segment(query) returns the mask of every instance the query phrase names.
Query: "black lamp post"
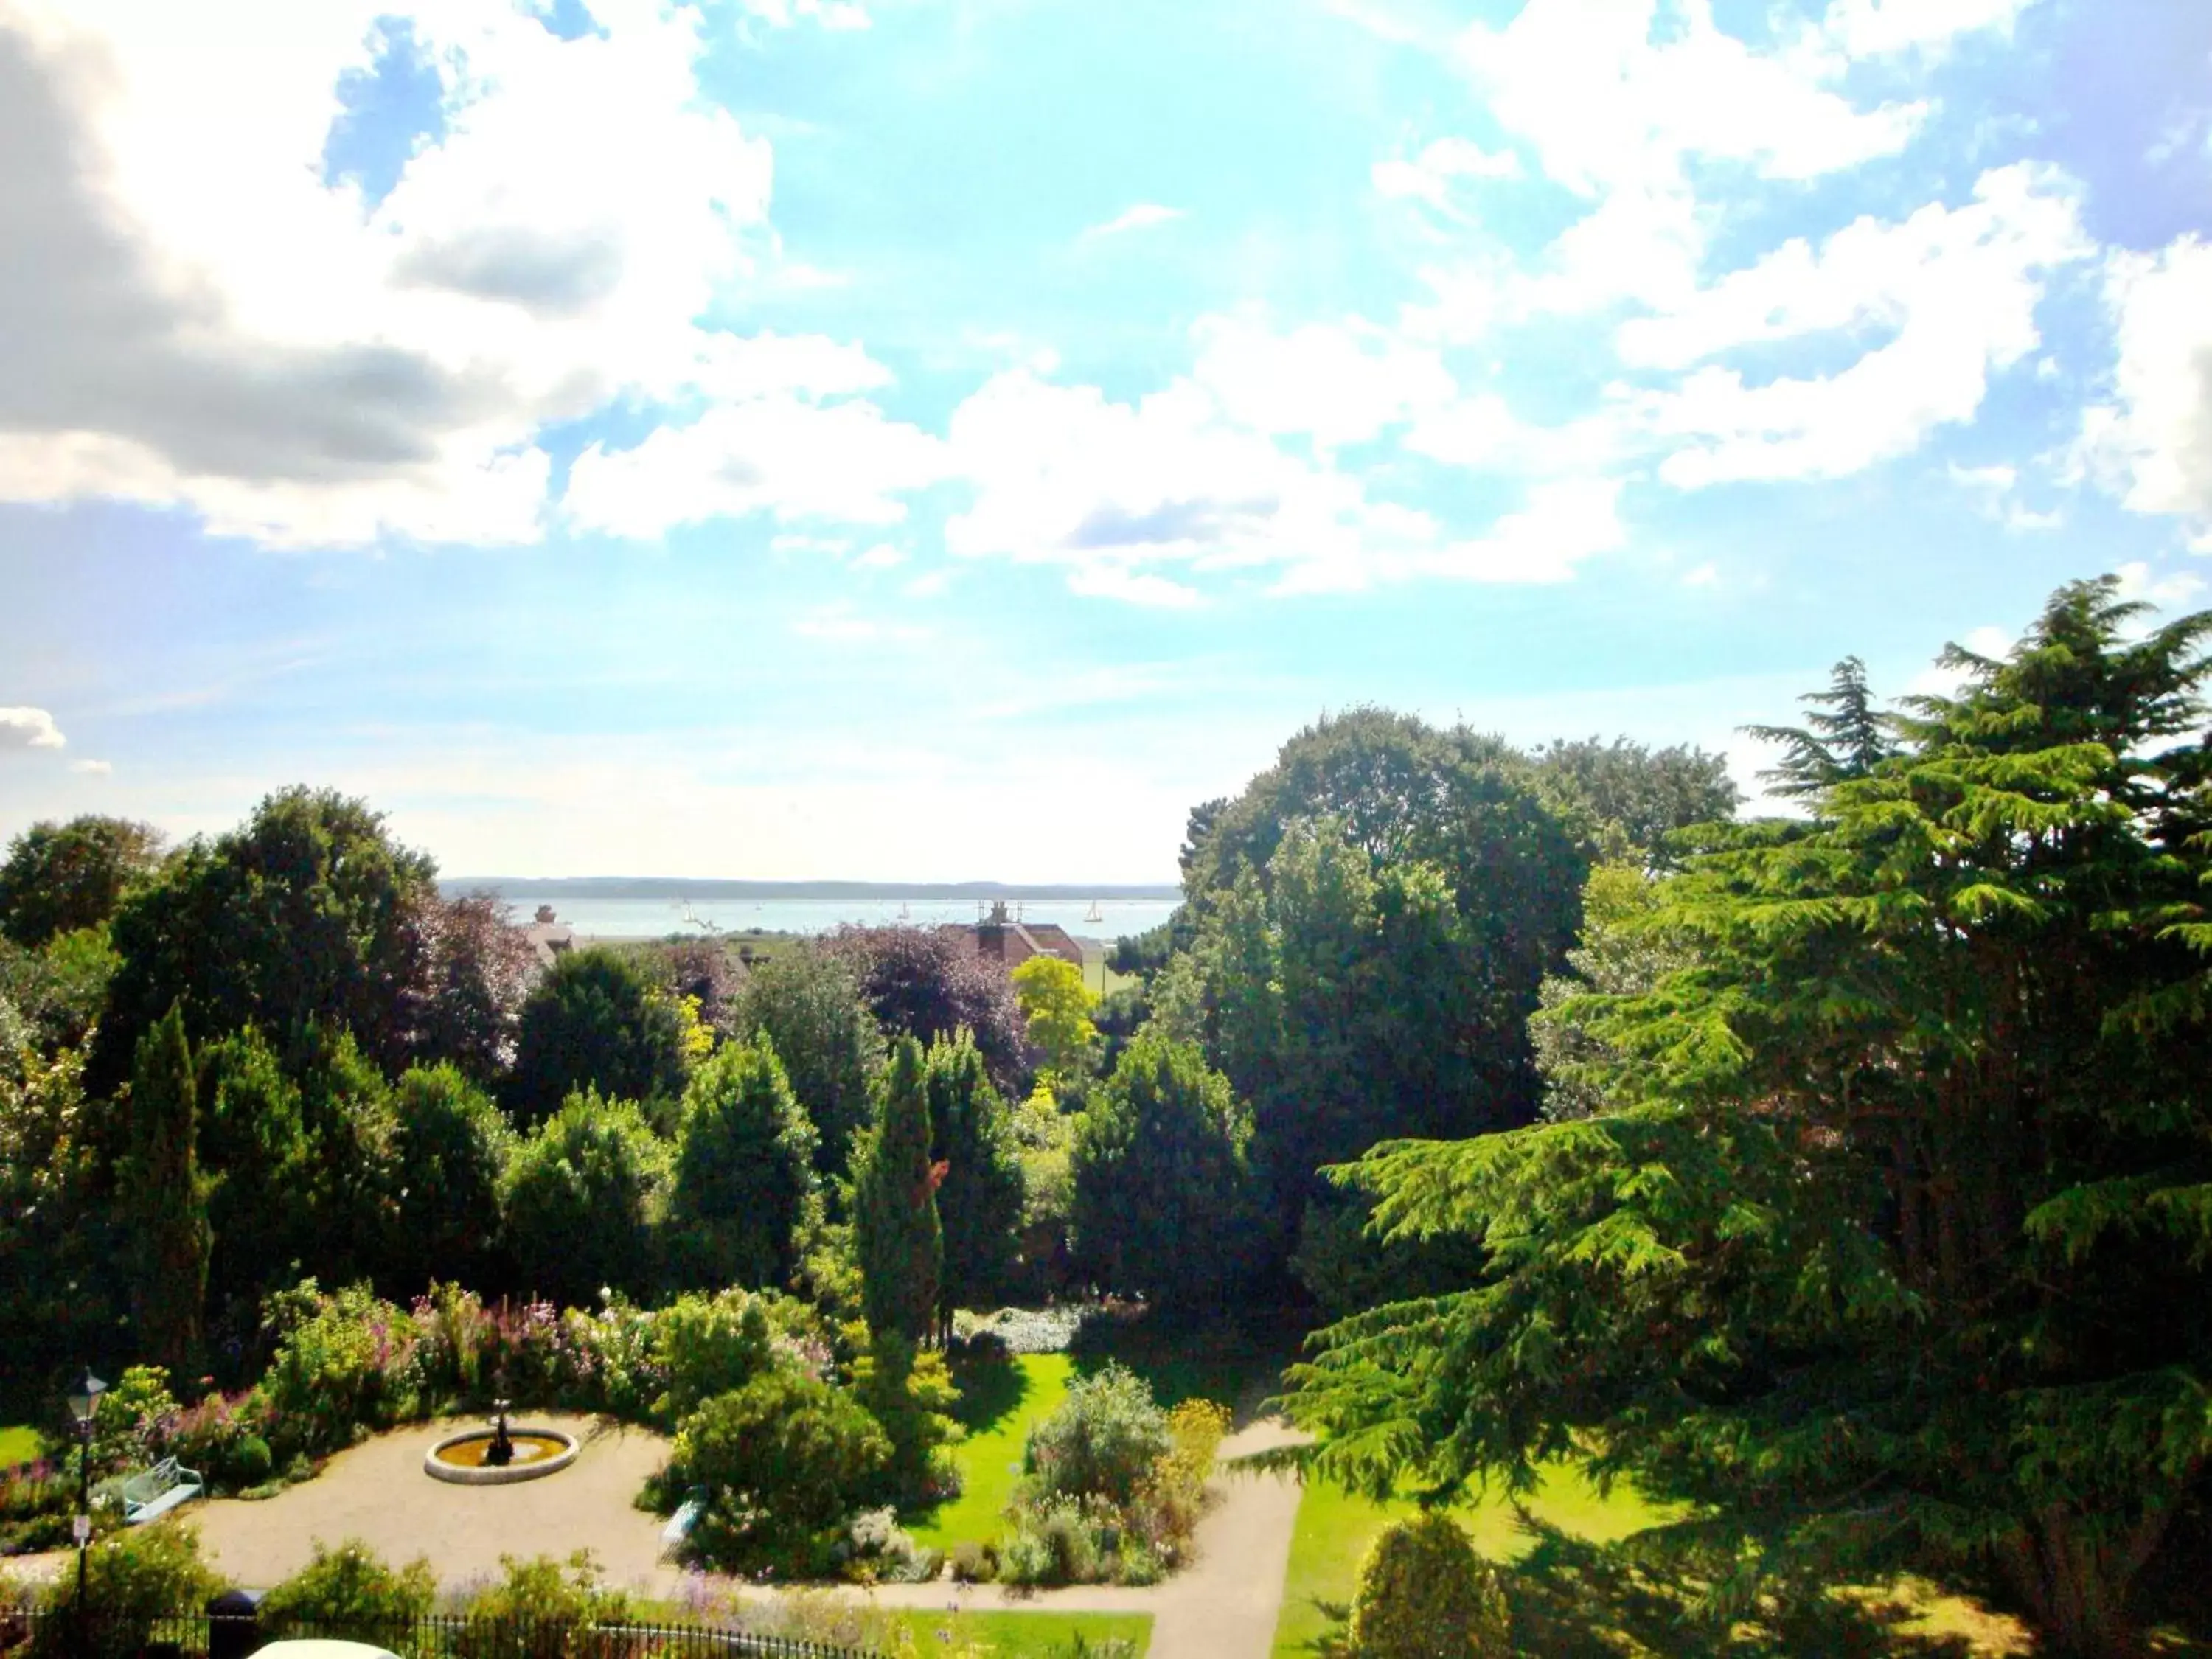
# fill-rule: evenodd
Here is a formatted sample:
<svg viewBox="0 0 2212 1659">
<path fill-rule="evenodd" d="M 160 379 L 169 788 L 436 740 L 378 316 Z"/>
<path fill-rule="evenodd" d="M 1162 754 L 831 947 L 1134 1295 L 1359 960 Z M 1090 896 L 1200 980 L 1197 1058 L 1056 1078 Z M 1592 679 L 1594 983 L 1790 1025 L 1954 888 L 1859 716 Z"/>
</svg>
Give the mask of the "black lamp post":
<svg viewBox="0 0 2212 1659">
<path fill-rule="evenodd" d="M 74 1529 L 79 1565 L 76 1604 L 76 1619 L 79 1654 L 87 1652 L 85 1622 L 87 1585 L 87 1548 L 91 1533 L 89 1510 L 89 1467 L 94 1425 L 100 1401 L 108 1386 L 88 1368 L 69 1392 L 68 1403 L 80 1435 L 80 1506 Z"/>
</svg>

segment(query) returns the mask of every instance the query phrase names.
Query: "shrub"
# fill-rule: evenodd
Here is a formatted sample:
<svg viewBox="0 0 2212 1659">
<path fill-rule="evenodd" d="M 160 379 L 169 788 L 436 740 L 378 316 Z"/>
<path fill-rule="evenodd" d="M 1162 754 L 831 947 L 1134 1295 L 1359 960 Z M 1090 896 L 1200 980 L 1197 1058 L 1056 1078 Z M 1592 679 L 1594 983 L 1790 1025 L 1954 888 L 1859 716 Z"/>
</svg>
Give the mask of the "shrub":
<svg viewBox="0 0 2212 1659">
<path fill-rule="evenodd" d="M 1132 1525 L 1164 1559 L 1154 1563 L 1155 1571 L 1179 1556 L 1194 1530 L 1220 1443 L 1229 1430 L 1230 1414 L 1226 1408 L 1211 1401 L 1194 1400 L 1179 1404 L 1166 1418 L 1170 1448 L 1158 1458 L 1144 1480 L 1131 1510 Z M 1140 1582 L 1127 1576 L 1126 1560 L 1123 1583 Z"/>
<path fill-rule="evenodd" d="M 952 1575 L 956 1581 L 963 1583 L 988 1583 L 997 1578 L 1000 1570 L 998 1547 L 991 1541 L 963 1540 L 954 1547 L 950 1557 Z"/>
<path fill-rule="evenodd" d="M 897 1525 L 895 1509 L 886 1506 L 862 1511 L 853 1516 L 847 1528 L 843 1570 L 846 1577 L 858 1583 L 917 1583 L 936 1579 L 944 1562 L 943 1552 L 917 1544 L 911 1535 Z"/>
<path fill-rule="evenodd" d="M 653 1406 L 655 1414 L 672 1425 L 689 1417 L 708 1398 L 739 1389 L 770 1367 L 773 1357 L 770 1329 L 763 1304 L 743 1291 L 732 1291 L 715 1297 L 684 1296 L 660 1311 L 653 1324 L 654 1352 L 667 1376 L 666 1389 Z"/>
<path fill-rule="evenodd" d="M 1122 1530 L 1119 1514 L 1103 1498 L 1048 1495 L 1018 1502 L 1009 1512 L 1009 1531 L 1000 1545 L 1000 1582 L 1014 1586 L 1044 1587 L 1111 1580 L 1118 1571 Z"/>
<path fill-rule="evenodd" d="M 1167 1418 L 1155 1401 L 1147 1383 L 1120 1364 L 1110 1362 L 1097 1373 L 1073 1382 L 1061 1407 L 1032 1428 L 1025 1448 L 1024 1468 L 1039 1493 L 1102 1497 L 1118 1509 L 1129 1504 L 1155 1465 L 1173 1446 Z"/>
<path fill-rule="evenodd" d="M 85 1557 L 87 1605 L 99 1611 L 85 1632 L 86 1645 L 78 1646 L 76 1620 L 60 1615 L 40 1620 L 28 1649 L 29 1659 L 136 1659 L 154 1635 L 155 1624 L 182 1611 L 194 1612 L 224 1587 L 221 1577 L 200 1559 L 197 1533 L 188 1524 L 172 1519 L 116 1534 L 91 1546 Z M 65 1573 L 49 1583 L 43 1595 L 43 1607 L 58 1615 L 76 1606 L 76 1575 Z"/>
<path fill-rule="evenodd" d="M 438 1594 L 435 1577 L 428 1559 L 419 1558 L 402 1569 L 392 1568 L 357 1539 L 349 1539 L 333 1550 L 317 1540 L 311 1563 L 270 1590 L 259 1607 L 260 1620 L 268 1626 L 289 1624 L 311 1626 L 314 1637 L 358 1640 L 388 1648 L 397 1647 L 401 1629 L 433 1611 Z"/>
<path fill-rule="evenodd" d="M 655 1274 L 653 1230 L 660 1218 L 672 1154 L 634 1103 L 588 1093 L 574 1096 L 515 1150 L 502 1182 L 502 1202 L 508 1245 L 528 1286 L 571 1304 L 586 1305 L 603 1285 L 635 1292 L 649 1286 Z"/>
<path fill-rule="evenodd" d="M 916 1352 L 898 1338 L 888 1335 L 872 1340 L 870 1350 L 855 1363 L 854 1385 L 854 1395 L 879 1424 L 891 1449 L 875 1494 L 879 1499 L 902 1504 L 953 1495 L 958 1490 L 957 1475 L 944 1449 L 963 1432 L 950 1413 L 960 1397 L 942 1354 Z"/>
<path fill-rule="evenodd" d="M 1477 1556 L 1465 1532 L 1446 1514 L 1432 1512 L 1388 1527 L 1371 1546 L 1361 1566 L 1349 1626 L 1349 1650 L 1353 1659 L 1504 1659 L 1511 1653 L 1509 1611 L 1494 1571 Z"/>
<path fill-rule="evenodd" d="M 293 1291 L 273 1295 L 267 1303 L 264 1328 L 279 1334 L 276 1352 L 259 1389 L 273 1452 L 280 1462 L 323 1455 L 350 1445 L 366 1430 L 385 1427 L 412 1410 L 413 1401 L 394 1397 L 392 1378 L 404 1372 L 415 1343 L 415 1327 L 408 1313 L 376 1297 L 365 1284 L 325 1295 L 310 1278 Z"/>
<path fill-rule="evenodd" d="M 214 1395 L 172 1418 L 163 1449 L 185 1467 L 202 1473 L 211 1481 L 236 1491 L 267 1481 L 273 1463 L 270 1449 L 260 1435 L 251 1395 L 240 1394 L 229 1395 Z"/>
<path fill-rule="evenodd" d="M 648 1109 L 665 1113 L 681 1095 L 685 1083 L 684 1023 L 678 1001 L 659 991 L 644 966 L 611 949 L 597 948 L 570 952 L 558 957 L 530 993 L 520 1009 L 514 1061 L 503 1090 L 503 1103 L 518 1123 L 531 1125 L 554 1115 L 578 1091 L 597 1091 L 611 1097 L 647 1103 Z"/>
<path fill-rule="evenodd" d="M 451 1638 L 453 1659 L 615 1659 L 629 1650 L 632 1638 L 617 1634 L 599 1635 L 595 1626 L 629 1625 L 637 1615 L 629 1595 L 601 1584 L 597 1563 L 588 1551 L 578 1551 L 563 1563 L 543 1555 L 526 1561 L 502 1555 L 503 1577 L 478 1593 L 466 1608 L 465 1623 Z"/>
<path fill-rule="evenodd" d="M 163 1456 L 166 1440 L 179 1415 L 179 1406 L 168 1389 L 168 1371 L 157 1365 L 134 1365 L 125 1370 L 119 1379 L 99 1401 L 91 1449 L 91 1466 L 94 1477 L 146 1468 Z"/>
<path fill-rule="evenodd" d="M 681 1425 L 664 1480 L 664 1492 L 704 1487 L 708 1505 L 691 1536 L 691 1550 L 701 1559 L 726 1570 L 763 1569 L 786 1576 L 811 1576 L 830 1565 L 842 1540 L 840 1524 L 888 1463 L 892 1447 L 876 1421 L 850 1395 L 811 1377 L 777 1370 L 757 1376 L 741 1389 L 706 1400 Z"/>
</svg>

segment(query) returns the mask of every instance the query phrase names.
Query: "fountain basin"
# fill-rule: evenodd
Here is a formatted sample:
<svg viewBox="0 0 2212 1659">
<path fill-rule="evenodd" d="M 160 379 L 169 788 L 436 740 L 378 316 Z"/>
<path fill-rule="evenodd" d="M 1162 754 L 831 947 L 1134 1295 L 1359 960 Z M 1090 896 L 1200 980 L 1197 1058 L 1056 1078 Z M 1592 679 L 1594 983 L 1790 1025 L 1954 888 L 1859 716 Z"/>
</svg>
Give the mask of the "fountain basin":
<svg viewBox="0 0 2212 1659">
<path fill-rule="evenodd" d="M 434 1443 L 424 1455 L 423 1472 L 435 1479 L 458 1484 L 485 1486 L 504 1484 L 543 1478 L 568 1466 L 578 1455 L 579 1444 L 574 1437 L 553 1429 L 523 1427 L 507 1431 L 514 1449 L 513 1461 L 501 1467 L 486 1462 L 484 1459 L 499 1431 L 492 1428 L 476 1429 L 448 1436 Z"/>
</svg>

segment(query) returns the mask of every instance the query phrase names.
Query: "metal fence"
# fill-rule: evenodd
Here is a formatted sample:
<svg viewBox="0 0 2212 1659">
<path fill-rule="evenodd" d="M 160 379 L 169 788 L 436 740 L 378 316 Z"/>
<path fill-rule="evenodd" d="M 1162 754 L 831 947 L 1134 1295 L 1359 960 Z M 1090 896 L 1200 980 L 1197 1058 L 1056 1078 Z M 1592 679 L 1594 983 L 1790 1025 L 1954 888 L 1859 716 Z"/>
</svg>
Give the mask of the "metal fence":
<svg viewBox="0 0 2212 1659">
<path fill-rule="evenodd" d="M 279 1639 L 330 1638 L 362 1643 L 410 1659 L 881 1659 L 871 1650 L 713 1626 L 644 1623 L 596 1624 L 569 1620 L 434 1614 L 399 1621 L 377 1620 L 312 1622 L 252 1615 L 228 1616 L 198 1613 L 122 1614 L 94 1608 L 82 1615 L 67 1605 L 60 1607 L 0 1607 L 0 1654 L 9 1659 L 244 1659 Z"/>
</svg>

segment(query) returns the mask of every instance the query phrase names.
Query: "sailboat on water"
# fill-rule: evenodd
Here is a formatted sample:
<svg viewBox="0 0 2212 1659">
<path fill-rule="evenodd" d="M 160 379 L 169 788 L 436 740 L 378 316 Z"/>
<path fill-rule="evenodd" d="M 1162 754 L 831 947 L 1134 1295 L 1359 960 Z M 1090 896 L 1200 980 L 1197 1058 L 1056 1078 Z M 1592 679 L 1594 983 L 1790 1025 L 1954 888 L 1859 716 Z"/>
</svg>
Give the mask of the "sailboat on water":
<svg viewBox="0 0 2212 1659">
<path fill-rule="evenodd" d="M 1086 923 L 1103 923 L 1105 919 L 1103 915 L 1101 902 L 1094 898 L 1083 920 Z"/>
</svg>

